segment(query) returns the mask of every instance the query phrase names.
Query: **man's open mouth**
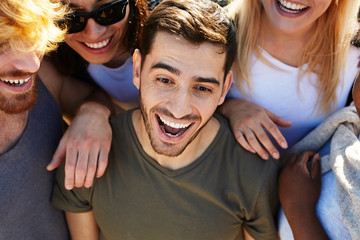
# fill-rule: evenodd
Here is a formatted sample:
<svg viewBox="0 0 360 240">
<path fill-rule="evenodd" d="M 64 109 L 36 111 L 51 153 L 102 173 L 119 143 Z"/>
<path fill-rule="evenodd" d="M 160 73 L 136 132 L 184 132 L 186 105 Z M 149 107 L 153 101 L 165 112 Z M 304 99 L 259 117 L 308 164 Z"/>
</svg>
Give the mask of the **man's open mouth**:
<svg viewBox="0 0 360 240">
<path fill-rule="evenodd" d="M 172 137 L 178 137 L 185 133 L 193 123 L 183 124 L 175 123 L 167 121 L 159 116 L 160 115 L 156 115 L 158 120 L 159 125 L 162 130 L 167 136 Z"/>
</svg>

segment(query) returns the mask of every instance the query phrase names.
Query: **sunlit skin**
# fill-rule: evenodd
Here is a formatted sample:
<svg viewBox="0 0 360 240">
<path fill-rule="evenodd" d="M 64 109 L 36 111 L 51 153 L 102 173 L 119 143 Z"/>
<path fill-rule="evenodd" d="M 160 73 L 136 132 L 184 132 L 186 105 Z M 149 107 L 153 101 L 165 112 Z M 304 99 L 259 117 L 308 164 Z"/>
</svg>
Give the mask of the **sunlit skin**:
<svg viewBox="0 0 360 240">
<path fill-rule="evenodd" d="M 220 123 L 212 116 L 218 105 L 222 104 L 232 81 L 232 72 L 228 73 L 224 80 L 224 71 L 225 55 L 218 46 L 208 43 L 203 43 L 198 46 L 192 45 L 182 38 L 165 32 L 157 32 L 150 52 L 141 67 L 141 56 L 137 49 L 134 55 L 134 83 L 140 91 L 142 113 L 138 110 L 133 113 L 133 120 L 136 131 L 144 150 L 162 166 L 172 169 L 176 169 L 189 164 L 200 155 L 215 136 Z M 168 124 L 172 124 L 174 128 L 169 128 Z"/>
<path fill-rule="evenodd" d="M 71 34 L 66 34 L 65 38 L 65 42 L 82 57 L 87 61 L 94 64 L 103 64 L 109 67 L 113 68 L 121 66 L 131 54 L 127 50 L 123 43 L 128 22 L 129 12 L 129 3 L 126 8 L 126 15 L 121 21 L 111 25 L 103 26 L 99 24 L 92 18 L 88 19 L 87 24 L 84 30 L 80 32 Z M 80 13 L 87 13 L 99 8 L 106 4 L 114 2 L 114 0 L 69 0 L 71 8 Z M 98 49 L 92 48 L 86 45 L 85 43 L 92 44 L 99 43 L 103 43 L 106 42 L 105 46 Z"/>
<path fill-rule="evenodd" d="M 262 15 L 262 26 L 270 31 L 275 30 L 290 34 L 302 34 L 311 30 L 316 20 L 326 11 L 330 4 L 332 0 L 299 0 L 295 1 L 291 0 L 286 2 L 293 4 L 295 4 L 286 11 L 280 6 L 284 6 L 277 0 L 261 0 L 265 10 Z M 296 10 L 291 10 L 296 8 L 300 8 Z M 281 2 L 284 4 L 284 1 Z"/>
<path fill-rule="evenodd" d="M 331 2 L 331 0 L 286 1 L 282 0 L 280 1 L 284 4 L 291 4 L 291 8 L 285 8 L 276 0 L 261 0 L 265 10 L 262 12 L 260 32 L 263 40 L 259 43 L 264 50 L 265 50 L 278 60 L 290 66 L 299 67 L 304 48 L 312 35 L 315 29 L 314 27 L 317 19 L 327 10 Z M 295 8 L 301 8 L 297 10 L 290 10 Z"/>
<path fill-rule="evenodd" d="M 0 104 L 0 113 L 2 111 L 9 114 L 20 113 L 30 109 L 36 102 L 37 96 L 36 81 L 36 74 L 40 66 L 42 55 L 31 52 L 25 52 L 5 50 L 6 51 L 0 51 Z"/>
<path fill-rule="evenodd" d="M 353 86 L 352 93 L 353 100 L 359 116 L 360 116 L 360 72 L 359 72 L 356 78 Z M 360 62 L 359 60 L 358 67 L 360 71 Z"/>
</svg>

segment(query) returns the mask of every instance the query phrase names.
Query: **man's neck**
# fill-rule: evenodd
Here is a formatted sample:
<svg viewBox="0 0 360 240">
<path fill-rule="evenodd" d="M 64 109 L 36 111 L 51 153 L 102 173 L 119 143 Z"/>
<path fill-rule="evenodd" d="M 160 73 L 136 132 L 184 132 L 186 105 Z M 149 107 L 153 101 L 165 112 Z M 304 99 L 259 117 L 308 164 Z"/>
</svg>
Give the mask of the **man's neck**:
<svg viewBox="0 0 360 240">
<path fill-rule="evenodd" d="M 153 149 L 151 145 L 149 137 L 146 131 L 145 126 L 140 110 L 134 110 L 132 117 L 132 121 L 138 138 L 145 152 L 151 157 L 160 165 L 171 170 L 176 170 L 185 167 L 193 162 L 202 155 L 215 138 L 220 128 L 220 123 L 216 118 L 212 117 L 206 125 L 201 129 L 199 133 L 195 138 L 186 148 L 181 154 L 175 157 L 166 156 L 161 154 L 156 153 Z"/>
<path fill-rule="evenodd" d="M 10 150 L 19 140 L 22 135 L 27 123 L 28 117 L 28 111 L 22 113 L 16 114 L 7 114 L 1 111 L 0 112 L 0 155 L 1 155 Z"/>
</svg>

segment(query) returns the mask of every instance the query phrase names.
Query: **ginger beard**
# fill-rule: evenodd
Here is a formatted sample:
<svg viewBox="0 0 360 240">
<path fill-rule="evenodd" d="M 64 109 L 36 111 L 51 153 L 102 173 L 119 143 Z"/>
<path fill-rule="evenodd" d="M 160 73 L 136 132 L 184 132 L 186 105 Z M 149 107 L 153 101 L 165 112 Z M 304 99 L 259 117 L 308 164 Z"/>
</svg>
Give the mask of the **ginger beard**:
<svg viewBox="0 0 360 240">
<path fill-rule="evenodd" d="M 5 77 L 0 77 L 1 81 L 0 85 L 0 110 L 8 114 L 16 114 L 30 110 L 36 103 L 38 95 L 37 86 L 37 75 L 32 73 L 31 79 L 27 82 L 22 83 L 24 84 L 16 84 L 8 82 L 4 82 L 4 79 L 8 79 Z M 6 89 L 8 87 L 14 89 L 19 88 L 23 88 L 25 84 L 32 85 L 25 91 L 13 91 Z M 23 76 L 29 74 L 17 73 L 13 73 L 9 74 L 5 74 L 0 76 Z"/>
<path fill-rule="evenodd" d="M 211 118 L 207 119 L 207 121 L 195 131 L 186 143 L 180 143 L 178 144 L 169 142 L 165 142 L 160 139 L 156 137 L 157 131 L 157 124 L 163 132 L 168 135 L 178 136 L 184 134 L 188 131 L 191 131 L 194 126 L 196 122 L 201 122 L 201 117 L 197 115 L 188 115 L 181 118 L 183 120 L 192 121 L 193 123 L 186 127 L 182 129 L 175 129 L 165 124 L 160 118 L 158 114 L 165 115 L 174 118 L 170 111 L 165 108 L 157 106 L 154 107 L 149 110 L 146 108 L 142 98 L 141 89 L 140 90 L 140 107 L 141 113 L 146 131 L 148 135 L 151 145 L 154 151 L 158 154 L 164 155 L 170 157 L 175 157 L 180 155 L 186 148 L 197 136 L 204 126 L 208 123 Z"/>
</svg>

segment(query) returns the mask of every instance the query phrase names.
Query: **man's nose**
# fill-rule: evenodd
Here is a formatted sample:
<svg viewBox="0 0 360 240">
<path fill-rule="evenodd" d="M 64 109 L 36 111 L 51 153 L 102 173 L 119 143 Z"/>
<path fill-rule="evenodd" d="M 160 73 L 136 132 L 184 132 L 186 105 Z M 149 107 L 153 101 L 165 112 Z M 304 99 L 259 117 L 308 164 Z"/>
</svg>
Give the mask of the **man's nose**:
<svg viewBox="0 0 360 240">
<path fill-rule="evenodd" d="M 22 52 L 18 51 L 18 52 L 11 54 L 8 62 L 12 69 L 18 71 L 29 73 L 35 73 L 39 70 L 41 61 L 39 54 L 33 51 L 34 52 Z"/>
<path fill-rule="evenodd" d="M 180 89 L 174 93 L 170 98 L 169 103 L 170 101 L 170 110 L 174 117 L 179 119 L 185 116 L 190 115 L 191 115 L 192 111 L 192 106 L 191 93 L 186 89 Z"/>
</svg>

